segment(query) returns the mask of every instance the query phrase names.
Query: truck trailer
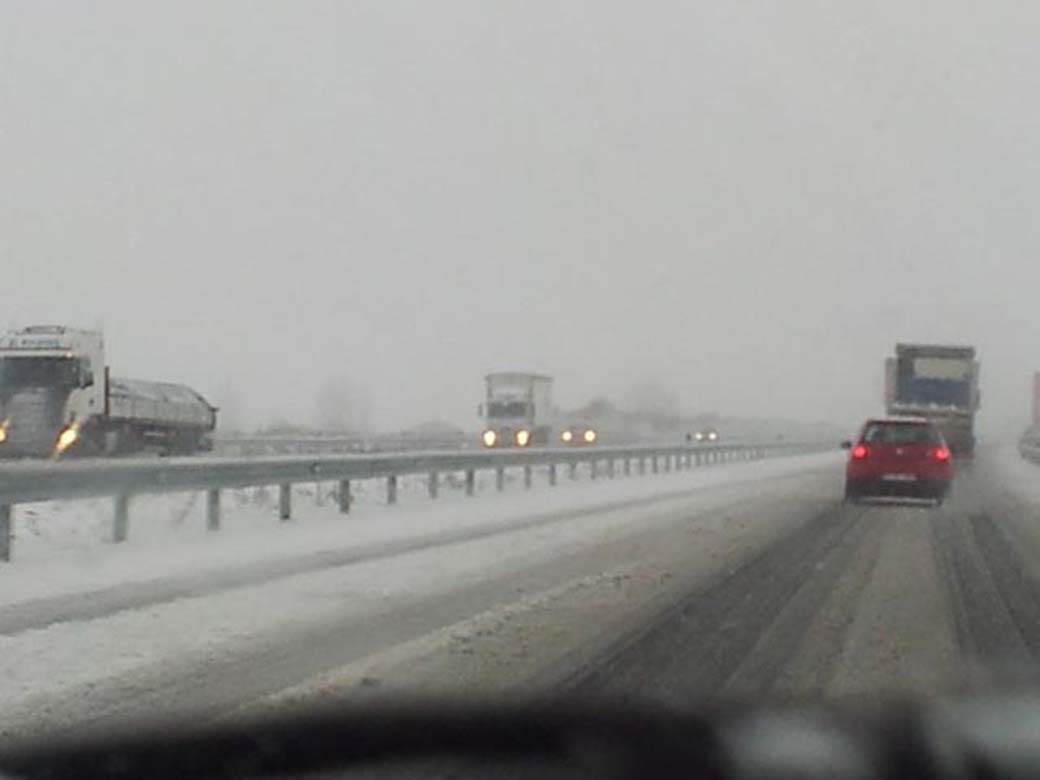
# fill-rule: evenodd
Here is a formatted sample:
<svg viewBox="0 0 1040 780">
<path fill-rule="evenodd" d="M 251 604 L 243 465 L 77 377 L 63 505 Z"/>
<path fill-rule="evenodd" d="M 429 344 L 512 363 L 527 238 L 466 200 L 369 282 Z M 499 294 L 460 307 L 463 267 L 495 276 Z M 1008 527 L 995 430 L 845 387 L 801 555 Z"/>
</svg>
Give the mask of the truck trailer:
<svg viewBox="0 0 1040 780">
<path fill-rule="evenodd" d="M 917 344 L 896 344 L 895 357 L 886 358 L 886 407 L 889 415 L 923 417 L 933 422 L 940 430 L 954 455 L 963 458 L 972 457 L 975 446 L 974 419 L 980 406 L 979 367 L 975 347 Z"/>
<path fill-rule="evenodd" d="M 165 454 L 188 454 L 212 449 L 211 434 L 215 427 L 217 410 L 201 394 L 183 385 L 111 377 L 106 361 L 102 333 L 57 326 L 32 326 L 0 336 L 0 457 L 53 457 L 77 455 L 112 455 L 152 450 Z"/>
</svg>

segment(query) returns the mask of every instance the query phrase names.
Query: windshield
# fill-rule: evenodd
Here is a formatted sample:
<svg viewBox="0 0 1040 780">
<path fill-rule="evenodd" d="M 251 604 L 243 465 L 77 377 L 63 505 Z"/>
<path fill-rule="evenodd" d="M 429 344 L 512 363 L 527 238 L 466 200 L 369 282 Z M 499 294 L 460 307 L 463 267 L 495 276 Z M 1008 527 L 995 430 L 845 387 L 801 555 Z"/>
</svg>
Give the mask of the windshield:
<svg viewBox="0 0 1040 780">
<path fill-rule="evenodd" d="M 488 404 L 488 416 L 492 418 L 515 418 L 527 416 L 528 408 L 527 403 L 520 401 L 493 401 Z"/>
<path fill-rule="evenodd" d="M 57 388 L 74 386 L 78 378 L 78 365 L 76 361 L 65 358 L 20 357 L 12 358 L 0 358 L 0 394 L 8 394 L 22 388 Z"/>
<path fill-rule="evenodd" d="M 872 423 L 865 428 L 863 435 L 863 441 L 869 443 L 879 443 L 899 445 L 904 444 L 941 444 L 941 437 L 938 431 L 930 426 L 910 424 Z"/>
<path fill-rule="evenodd" d="M 135 2 L 0 2 L 0 682 L 0 777 L 5 744 L 133 731 L 159 720 L 159 732 L 340 703 L 595 701 L 687 711 L 738 701 L 842 702 L 859 711 L 901 696 L 913 702 L 1032 680 L 1040 670 L 1040 460 L 1040 397 L 1040 3 L 1002 1 L 686 2 L 422 0 Z"/>
</svg>

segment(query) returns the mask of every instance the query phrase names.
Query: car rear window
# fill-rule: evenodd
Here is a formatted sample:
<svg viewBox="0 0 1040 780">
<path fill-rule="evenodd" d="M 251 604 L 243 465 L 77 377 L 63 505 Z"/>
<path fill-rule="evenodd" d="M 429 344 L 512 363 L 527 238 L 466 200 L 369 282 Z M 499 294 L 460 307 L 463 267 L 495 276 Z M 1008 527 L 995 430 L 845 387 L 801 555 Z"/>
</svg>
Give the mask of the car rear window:
<svg viewBox="0 0 1040 780">
<path fill-rule="evenodd" d="M 875 422 L 868 424 L 864 430 L 863 441 L 869 443 L 912 444 L 938 444 L 942 441 L 939 432 L 932 426 L 923 424 Z"/>
</svg>

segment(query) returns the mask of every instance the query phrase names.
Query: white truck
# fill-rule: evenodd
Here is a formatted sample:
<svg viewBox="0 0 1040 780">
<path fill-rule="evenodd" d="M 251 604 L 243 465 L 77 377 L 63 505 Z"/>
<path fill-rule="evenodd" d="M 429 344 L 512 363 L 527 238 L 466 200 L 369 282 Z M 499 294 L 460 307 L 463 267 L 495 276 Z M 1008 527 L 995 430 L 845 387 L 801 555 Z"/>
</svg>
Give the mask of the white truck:
<svg viewBox="0 0 1040 780">
<path fill-rule="evenodd" d="M 544 375 L 522 372 L 500 372 L 488 374 L 485 378 L 486 391 L 485 402 L 479 409 L 485 423 L 481 441 L 486 448 L 509 447 L 545 446 L 553 439 L 554 413 L 552 402 L 552 378 Z"/>
<path fill-rule="evenodd" d="M 184 385 L 112 378 L 106 365 L 102 333 L 57 326 L 33 326 L 0 335 L 0 457 L 52 457 L 76 454 L 119 454 L 155 449 L 165 454 L 185 454 L 212 449 L 211 433 L 216 425 L 216 408 L 198 393 Z"/>
</svg>

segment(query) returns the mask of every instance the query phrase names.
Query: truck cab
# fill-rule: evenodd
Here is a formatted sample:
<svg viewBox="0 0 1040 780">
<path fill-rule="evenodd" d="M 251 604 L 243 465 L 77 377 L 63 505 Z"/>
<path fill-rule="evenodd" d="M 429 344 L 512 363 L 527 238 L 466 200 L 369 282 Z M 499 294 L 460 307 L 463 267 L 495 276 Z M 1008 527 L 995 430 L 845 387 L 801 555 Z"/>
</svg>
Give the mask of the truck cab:
<svg viewBox="0 0 1040 780">
<path fill-rule="evenodd" d="M 64 451 L 73 445 L 94 416 L 104 412 L 105 402 L 103 341 L 99 333 L 73 330 L 59 326 L 34 326 L 0 337 L 0 453 L 22 456 L 47 456 Z"/>
<path fill-rule="evenodd" d="M 481 440 L 485 448 L 545 446 L 549 443 L 552 427 L 552 378 L 544 375 L 522 372 L 499 372 L 488 374 L 485 378 L 486 396 L 480 412 L 485 420 Z"/>
</svg>

